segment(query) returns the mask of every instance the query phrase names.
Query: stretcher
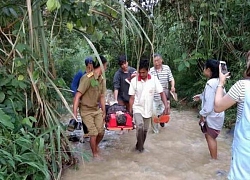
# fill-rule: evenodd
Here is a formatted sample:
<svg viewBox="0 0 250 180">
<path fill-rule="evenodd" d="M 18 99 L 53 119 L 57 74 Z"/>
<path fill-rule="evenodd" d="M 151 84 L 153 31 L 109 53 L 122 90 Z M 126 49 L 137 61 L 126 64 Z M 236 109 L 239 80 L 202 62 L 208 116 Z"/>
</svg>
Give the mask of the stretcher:
<svg viewBox="0 0 250 180">
<path fill-rule="evenodd" d="M 128 113 L 124 113 L 123 116 L 123 121 L 121 122 L 118 117 L 117 114 L 113 113 L 111 114 L 109 114 L 109 116 L 107 120 L 106 119 L 106 123 L 105 126 L 107 130 L 117 131 L 120 130 L 133 130 L 135 127 L 134 123 L 130 114 Z"/>
</svg>

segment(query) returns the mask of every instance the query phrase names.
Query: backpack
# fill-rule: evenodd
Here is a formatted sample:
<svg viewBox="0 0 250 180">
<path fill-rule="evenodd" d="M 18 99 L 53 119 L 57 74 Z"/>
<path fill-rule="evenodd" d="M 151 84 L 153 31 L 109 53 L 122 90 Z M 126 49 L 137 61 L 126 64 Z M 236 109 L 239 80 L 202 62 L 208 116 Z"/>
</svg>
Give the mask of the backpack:
<svg viewBox="0 0 250 180">
<path fill-rule="evenodd" d="M 84 71 L 79 70 L 74 76 L 71 84 L 71 88 L 73 96 L 75 96 L 76 93 L 79 85 L 80 84 L 80 80 L 83 75 L 86 74 L 86 71 L 82 72 Z"/>
</svg>

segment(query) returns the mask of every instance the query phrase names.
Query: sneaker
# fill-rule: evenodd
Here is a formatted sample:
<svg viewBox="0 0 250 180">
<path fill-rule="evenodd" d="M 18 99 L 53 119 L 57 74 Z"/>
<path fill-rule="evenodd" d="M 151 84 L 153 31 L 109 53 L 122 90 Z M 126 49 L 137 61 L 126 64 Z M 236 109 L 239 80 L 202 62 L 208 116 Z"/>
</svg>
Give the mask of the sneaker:
<svg viewBox="0 0 250 180">
<path fill-rule="evenodd" d="M 75 130 L 77 123 L 77 121 L 75 119 L 71 119 L 69 122 L 67 129 L 69 131 L 73 132 Z"/>
<path fill-rule="evenodd" d="M 81 130 L 82 124 L 81 122 L 77 122 L 75 129 L 76 130 Z"/>
<path fill-rule="evenodd" d="M 90 138 L 90 135 L 89 134 L 85 134 L 84 133 L 83 138 Z"/>
<path fill-rule="evenodd" d="M 138 152 L 143 152 L 144 151 L 144 147 L 143 146 L 141 150 L 139 150 L 138 143 L 136 143 L 135 150 L 140 151 Z"/>
<path fill-rule="evenodd" d="M 178 98 L 177 93 L 173 92 L 170 91 L 170 93 L 175 101 L 178 101 Z"/>
<path fill-rule="evenodd" d="M 75 134 L 73 134 L 69 136 L 68 140 L 74 142 L 79 142 L 80 140 L 80 138 Z"/>
<path fill-rule="evenodd" d="M 160 123 L 160 126 L 163 127 L 165 126 L 165 123 Z"/>
<path fill-rule="evenodd" d="M 158 128 L 157 131 L 155 128 L 154 130 L 153 128 L 153 133 L 158 134 L 159 132 Z"/>
</svg>

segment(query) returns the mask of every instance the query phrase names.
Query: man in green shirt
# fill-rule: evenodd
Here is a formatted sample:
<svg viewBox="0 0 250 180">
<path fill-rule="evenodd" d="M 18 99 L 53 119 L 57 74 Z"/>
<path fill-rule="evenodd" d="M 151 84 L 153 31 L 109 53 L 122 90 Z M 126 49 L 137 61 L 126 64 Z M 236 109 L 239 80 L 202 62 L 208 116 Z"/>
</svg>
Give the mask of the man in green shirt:
<svg viewBox="0 0 250 180">
<path fill-rule="evenodd" d="M 94 62 L 94 70 L 81 78 L 80 83 L 75 96 L 73 104 L 73 111 L 75 118 L 77 115 L 77 109 L 80 101 L 81 101 L 80 108 L 80 114 L 83 121 L 87 127 L 89 132 L 88 134 L 90 137 L 90 144 L 92 152 L 94 158 L 99 158 L 98 149 L 98 145 L 103 138 L 105 130 L 104 129 L 104 120 L 106 115 L 105 104 L 106 82 L 102 75 L 102 70 L 98 61 Z M 107 67 L 107 62 L 106 58 L 100 55 L 101 60 L 105 71 Z M 100 107 L 99 105 L 100 102 Z"/>
</svg>

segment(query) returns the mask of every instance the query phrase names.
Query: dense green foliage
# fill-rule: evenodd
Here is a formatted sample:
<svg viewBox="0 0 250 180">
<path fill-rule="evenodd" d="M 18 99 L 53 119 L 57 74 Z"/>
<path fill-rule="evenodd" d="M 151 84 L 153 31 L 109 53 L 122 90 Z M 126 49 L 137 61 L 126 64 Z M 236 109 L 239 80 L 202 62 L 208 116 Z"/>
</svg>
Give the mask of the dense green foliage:
<svg viewBox="0 0 250 180">
<path fill-rule="evenodd" d="M 156 10 L 160 15 L 156 17 L 156 22 L 158 31 L 156 33 L 159 40 L 157 44 L 158 52 L 164 54 L 168 61 L 174 72 L 177 83 L 177 90 L 180 96 L 190 101 L 193 95 L 201 92 L 205 85 L 206 79 L 202 76 L 203 63 L 210 58 L 226 61 L 230 70 L 232 75 L 226 86 L 227 91 L 237 79 L 242 79 L 244 70 L 246 69 L 245 58 L 245 54 L 249 49 L 249 19 L 250 15 L 249 10 L 249 1 L 196 1 L 173 1 L 167 2 L 161 1 L 161 3 Z M 227 112 L 225 125 L 230 127 L 234 122 L 236 117 L 236 109 L 232 109 Z"/>
<path fill-rule="evenodd" d="M 38 0 L 32 1 L 2 0 L 0 4 L 0 123 L 0 144 L 1 148 L 0 155 L 0 179 L 30 179 L 40 177 L 44 179 L 59 179 L 64 165 L 72 161 L 72 156 L 69 152 L 70 148 L 64 132 L 64 128 L 60 122 L 62 112 L 70 111 L 69 103 L 73 102 L 69 87 L 74 74 L 80 69 L 84 69 L 84 60 L 86 56 L 102 54 L 108 59 L 109 63 L 108 69 L 105 74 L 108 88 L 112 89 L 112 81 L 115 71 L 119 68 L 116 60 L 119 55 L 126 54 L 130 65 L 136 67 L 140 58 L 145 57 L 152 60 L 152 54 L 156 52 L 162 54 L 166 64 L 170 66 L 174 75 L 176 83 L 176 88 L 180 101 L 175 105 L 177 106 L 184 102 L 196 108 L 201 104 L 191 102 L 191 97 L 203 90 L 206 80 L 203 75 L 203 64 L 208 58 L 212 58 L 226 61 L 232 74 L 226 85 L 227 91 L 237 79 L 241 79 L 245 68 L 245 54 L 250 48 L 249 39 L 250 5 L 247 0 L 236 0 L 216 1 L 194 0 L 166 1 L 162 0 L 149 4 L 139 4 L 146 1 L 128 1 L 94 0 L 77 1 L 73 0 Z M 235 121 L 235 107 L 227 111 L 227 117 L 226 126 L 231 127 Z"/>
<path fill-rule="evenodd" d="M 41 177 L 45 177 L 49 178 L 48 169 L 45 158 L 44 153 L 47 148 L 46 147 L 45 141 L 49 141 L 43 135 L 37 136 L 38 129 L 32 129 L 33 123 L 36 123 L 37 121 L 34 117 L 30 116 L 25 116 L 25 107 L 28 109 L 31 109 L 30 104 L 31 106 L 30 100 L 27 99 L 27 95 L 28 83 L 21 80 L 21 77 L 17 78 L 13 75 L 8 75 L 5 68 L 2 68 L 0 75 L 1 82 L 0 83 L 0 118 L 1 116 L 0 123 L 0 141 L 1 146 L 0 161 L 1 167 L 0 179 L 20 179 L 23 177 L 29 178 L 33 176 Z"/>
</svg>

